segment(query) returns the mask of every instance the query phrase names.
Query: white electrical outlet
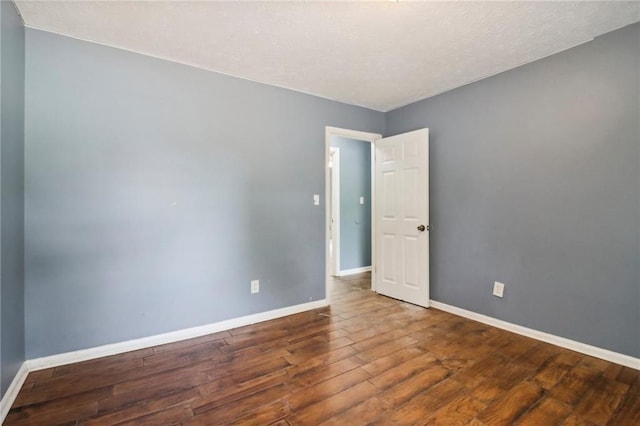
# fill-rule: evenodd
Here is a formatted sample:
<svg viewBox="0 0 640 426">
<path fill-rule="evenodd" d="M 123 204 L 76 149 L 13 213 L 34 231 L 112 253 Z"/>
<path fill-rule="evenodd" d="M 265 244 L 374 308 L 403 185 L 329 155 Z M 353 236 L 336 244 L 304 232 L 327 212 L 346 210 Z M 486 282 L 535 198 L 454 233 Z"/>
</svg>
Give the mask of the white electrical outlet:
<svg viewBox="0 0 640 426">
<path fill-rule="evenodd" d="M 260 289 L 259 288 L 259 280 L 252 280 L 251 283 L 251 294 L 259 293 Z"/>
<path fill-rule="evenodd" d="M 493 291 L 493 295 L 498 297 L 502 298 L 504 293 L 504 287 L 505 285 L 503 283 L 495 281 L 494 284 Z"/>
</svg>

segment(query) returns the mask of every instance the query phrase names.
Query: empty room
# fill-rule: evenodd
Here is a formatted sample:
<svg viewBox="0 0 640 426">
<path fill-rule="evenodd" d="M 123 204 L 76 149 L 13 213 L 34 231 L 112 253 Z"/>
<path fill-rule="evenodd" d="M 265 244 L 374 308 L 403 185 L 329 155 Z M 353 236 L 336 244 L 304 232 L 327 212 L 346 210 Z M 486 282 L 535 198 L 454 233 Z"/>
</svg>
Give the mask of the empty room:
<svg viewBox="0 0 640 426">
<path fill-rule="evenodd" d="M 1 0 L 0 7 L 0 423 L 6 425 L 558 425 L 640 425 L 640 1 L 71 1 Z"/>
</svg>

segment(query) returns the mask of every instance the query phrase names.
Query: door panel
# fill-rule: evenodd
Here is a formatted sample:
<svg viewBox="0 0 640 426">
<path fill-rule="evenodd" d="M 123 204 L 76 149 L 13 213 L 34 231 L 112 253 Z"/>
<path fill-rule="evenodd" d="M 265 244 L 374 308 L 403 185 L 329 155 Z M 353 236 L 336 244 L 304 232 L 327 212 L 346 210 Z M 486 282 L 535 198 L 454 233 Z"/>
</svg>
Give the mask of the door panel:
<svg viewBox="0 0 640 426">
<path fill-rule="evenodd" d="M 419 199 L 410 195 L 419 192 L 419 170 L 415 168 L 404 170 L 404 189 L 403 193 L 404 205 L 404 216 L 406 220 L 413 219 L 414 221 L 418 220 L 420 216 L 419 207 Z"/>
<path fill-rule="evenodd" d="M 383 172 L 383 202 L 381 203 L 383 215 L 386 219 L 394 219 L 396 214 L 395 201 L 395 196 L 396 176 L 394 171 L 389 172 Z"/>
<path fill-rule="evenodd" d="M 383 260 L 381 277 L 386 282 L 390 284 L 397 284 L 397 270 L 395 266 L 396 254 L 396 235 L 392 234 L 383 234 L 382 239 L 382 251 L 387 254 Z"/>
<path fill-rule="evenodd" d="M 429 223 L 428 198 L 428 128 L 383 139 L 376 142 L 376 190 L 377 210 L 375 215 L 376 225 L 376 290 L 382 294 L 422 306 L 429 307 L 429 238 L 428 229 L 421 231 L 417 228 L 422 224 L 427 228 Z"/>
</svg>

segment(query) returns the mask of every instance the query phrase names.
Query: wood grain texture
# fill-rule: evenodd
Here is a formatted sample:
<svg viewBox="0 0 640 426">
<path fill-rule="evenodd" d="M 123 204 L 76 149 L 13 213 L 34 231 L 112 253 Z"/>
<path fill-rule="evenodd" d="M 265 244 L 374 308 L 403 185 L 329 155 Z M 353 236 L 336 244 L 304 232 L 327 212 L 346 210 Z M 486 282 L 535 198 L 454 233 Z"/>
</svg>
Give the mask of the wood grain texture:
<svg viewBox="0 0 640 426">
<path fill-rule="evenodd" d="M 7 418 L 5 425 L 219 425 L 240 424 L 263 425 L 479 425 L 640 425 L 640 372 L 432 309 L 425 309 L 371 293 L 369 273 L 335 279 L 332 284 L 332 306 L 249 326 L 138 351 L 30 373 Z"/>
</svg>

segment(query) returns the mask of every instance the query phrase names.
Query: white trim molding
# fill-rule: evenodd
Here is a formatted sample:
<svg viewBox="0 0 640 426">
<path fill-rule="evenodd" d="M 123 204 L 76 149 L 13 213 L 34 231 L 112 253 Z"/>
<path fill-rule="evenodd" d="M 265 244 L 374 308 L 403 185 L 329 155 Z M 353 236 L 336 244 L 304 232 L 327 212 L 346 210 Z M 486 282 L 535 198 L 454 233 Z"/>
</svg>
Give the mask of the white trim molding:
<svg viewBox="0 0 640 426">
<path fill-rule="evenodd" d="M 372 271 L 372 266 L 365 266 L 363 267 L 362 267 L 339 271 L 338 276 L 342 277 L 343 276 L 352 275 Z"/>
<path fill-rule="evenodd" d="M 521 335 L 568 349 L 614 363 L 638 370 L 640 370 L 640 358 L 634 357 L 569 339 L 511 323 L 481 314 L 470 311 L 440 302 L 431 299 L 430 306 L 437 309 L 492 326 Z"/>
<path fill-rule="evenodd" d="M 25 361 L 18 370 L 14 378 L 10 384 L 5 394 L 2 398 L 0 402 L 0 424 L 3 423 L 8 413 L 24 383 L 28 375 L 29 371 L 28 365 Z"/>
<path fill-rule="evenodd" d="M 329 159 L 330 167 L 329 173 L 331 177 L 329 188 L 329 192 L 330 196 L 326 199 L 329 206 L 329 212 L 330 239 L 333 250 L 330 249 L 330 264 L 331 273 L 340 276 L 340 184 L 340 148 L 330 146 L 330 161 Z"/>
</svg>

